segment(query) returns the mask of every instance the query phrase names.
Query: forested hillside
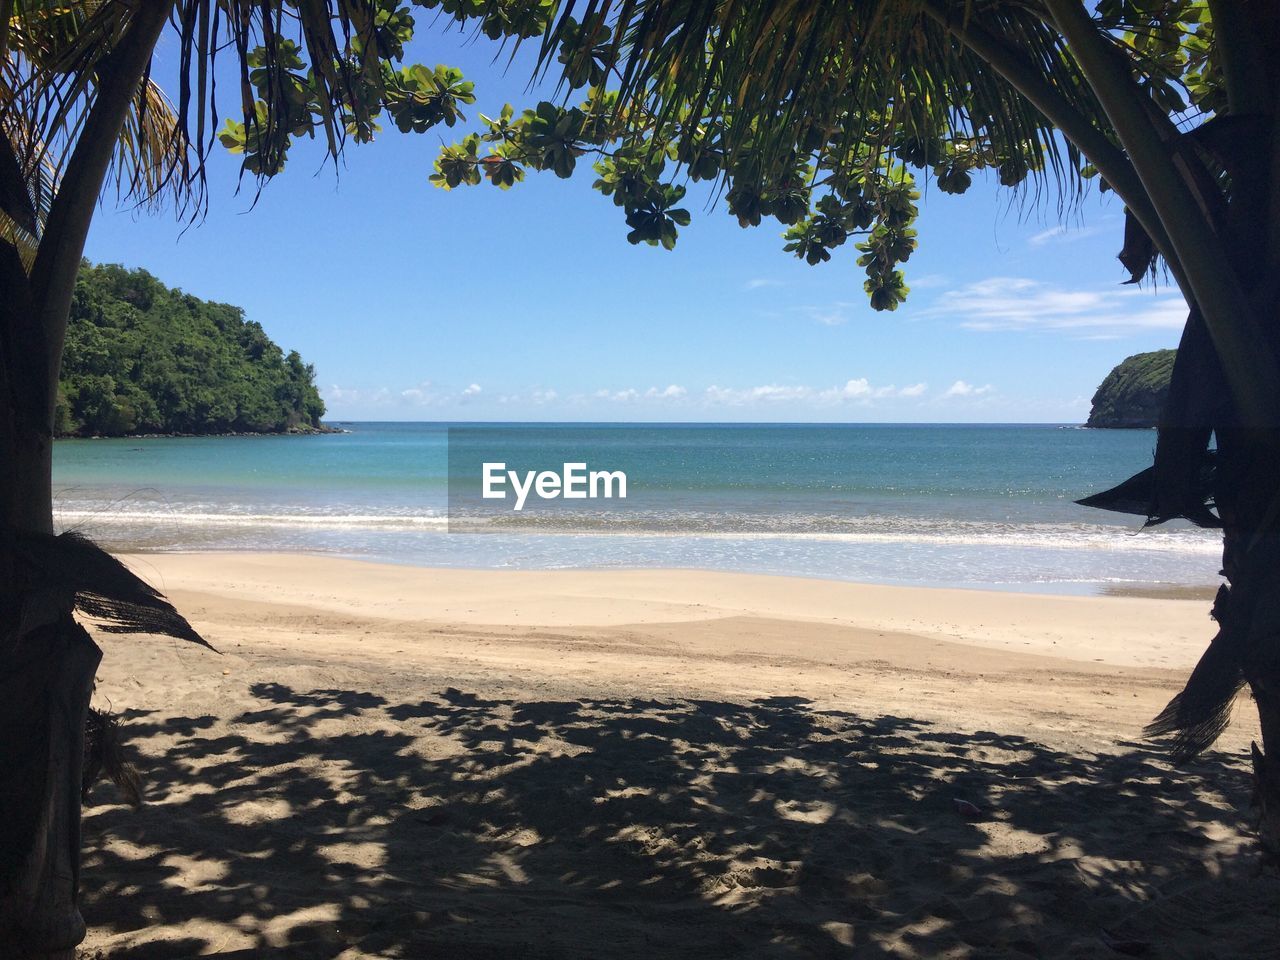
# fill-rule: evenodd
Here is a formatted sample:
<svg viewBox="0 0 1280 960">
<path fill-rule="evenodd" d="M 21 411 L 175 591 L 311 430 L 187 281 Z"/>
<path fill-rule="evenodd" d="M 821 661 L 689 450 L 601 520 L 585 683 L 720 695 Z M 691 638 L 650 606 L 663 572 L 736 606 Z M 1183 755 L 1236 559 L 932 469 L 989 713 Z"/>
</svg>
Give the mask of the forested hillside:
<svg viewBox="0 0 1280 960">
<path fill-rule="evenodd" d="M 1132 355 L 1114 368 L 1099 387 L 1092 400 L 1092 408 L 1086 426 L 1128 428 L 1156 426 L 1167 394 L 1176 351 L 1168 349 Z"/>
<path fill-rule="evenodd" d="M 203 434 L 238 432 L 308 432 L 318 428 L 325 408 L 314 384 L 314 370 L 294 350 L 286 354 L 268 338 L 259 323 L 246 320 L 240 307 L 202 300 L 166 286 L 144 270 L 85 263 L 77 280 L 62 369 L 56 427 L 58 435 L 119 435 L 153 433 Z"/>
</svg>

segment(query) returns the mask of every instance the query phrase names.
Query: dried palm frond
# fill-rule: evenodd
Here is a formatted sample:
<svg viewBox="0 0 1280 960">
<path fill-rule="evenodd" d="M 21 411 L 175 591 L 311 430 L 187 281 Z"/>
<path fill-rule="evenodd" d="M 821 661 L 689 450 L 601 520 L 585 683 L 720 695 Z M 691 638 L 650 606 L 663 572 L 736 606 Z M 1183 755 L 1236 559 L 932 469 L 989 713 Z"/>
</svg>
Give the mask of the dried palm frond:
<svg viewBox="0 0 1280 960">
<path fill-rule="evenodd" d="M 142 793 L 143 789 L 141 776 L 135 765 L 127 759 L 120 721 L 115 715 L 107 711 L 90 708 L 86 720 L 84 752 L 81 791 L 82 802 L 86 802 L 91 788 L 103 776 L 112 781 L 131 805 L 138 808 L 143 802 Z"/>
<path fill-rule="evenodd" d="M 1210 747 L 1227 728 L 1236 696 L 1245 683 L 1242 668 L 1240 625 L 1232 622 L 1226 612 L 1230 599 L 1230 588 L 1223 586 L 1219 591 L 1212 614 L 1219 621 L 1220 629 L 1197 664 L 1185 686 L 1144 730 L 1147 737 L 1171 736 L 1170 752 L 1175 763 L 1185 763 Z"/>
<path fill-rule="evenodd" d="M 79 39 L 82 32 L 97 38 L 103 28 L 91 29 L 103 3 L 66 4 L 22 17 L 23 9 L 10 18 L 9 55 L 0 60 L 0 238 L 16 248 L 26 268 L 30 269 L 59 181 L 66 152 L 75 141 L 86 112 L 92 103 L 93 69 L 89 69 L 82 102 L 76 103 L 59 76 L 86 54 Z M 118 201 L 154 206 L 169 202 L 183 211 L 195 196 L 194 158 L 175 111 L 159 86 L 147 77 L 131 103 L 120 132 L 109 179 L 115 186 Z"/>
<path fill-rule="evenodd" d="M 125 120 L 108 179 L 114 181 L 117 197 L 122 200 L 132 200 L 147 206 L 157 207 L 170 199 L 180 210 L 189 198 L 191 189 L 192 151 L 181 128 L 173 105 L 158 85 L 148 80 L 142 84 Z"/>
<path fill-rule="evenodd" d="M 119 561 L 82 535 L 72 532 L 55 535 L 19 531 L 13 533 L 14 565 L 20 593 L 26 592 L 70 596 L 75 607 L 85 614 L 100 621 L 99 628 L 108 633 L 146 633 L 171 636 L 213 649 L 155 588 L 146 583 Z"/>
</svg>

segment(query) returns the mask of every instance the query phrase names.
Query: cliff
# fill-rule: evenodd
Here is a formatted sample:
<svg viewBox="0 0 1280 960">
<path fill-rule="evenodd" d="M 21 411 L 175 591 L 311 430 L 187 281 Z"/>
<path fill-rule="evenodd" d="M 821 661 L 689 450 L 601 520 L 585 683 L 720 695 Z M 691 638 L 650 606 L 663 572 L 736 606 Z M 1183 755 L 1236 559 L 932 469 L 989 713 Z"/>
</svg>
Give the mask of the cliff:
<svg viewBox="0 0 1280 960">
<path fill-rule="evenodd" d="M 1156 426 L 1167 393 L 1176 351 L 1169 349 L 1132 355 L 1115 367 L 1102 382 L 1092 399 L 1092 410 L 1085 426 L 1107 428 L 1148 428 Z"/>
</svg>

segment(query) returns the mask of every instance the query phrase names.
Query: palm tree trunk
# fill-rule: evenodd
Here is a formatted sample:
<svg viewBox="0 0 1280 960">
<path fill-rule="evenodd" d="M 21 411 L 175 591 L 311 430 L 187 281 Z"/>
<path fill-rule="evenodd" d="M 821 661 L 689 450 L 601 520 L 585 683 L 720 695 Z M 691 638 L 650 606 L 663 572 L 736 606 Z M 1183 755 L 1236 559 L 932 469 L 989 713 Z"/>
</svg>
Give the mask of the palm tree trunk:
<svg viewBox="0 0 1280 960">
<path fill-rule="evenodd" d="M 1048 10 L 1069 44 L 1145 186 L 1166 233 L 1180 287 L 1202 317 L 1223 375 L 1231 409 L 1213 420 L 1219 464 L 1215 498 L 1224 529 L 1223 573 L 1230 584 L 1214 607 L 1221 629 L 1180 696 L 1187 724 L 1164 722 L 1178 714 L 1175 703 L 1153 726 L 1189 734 L 1190 756 L 1213 740 L 1241 682 L 1248 683 L 1258 706 L 1264 749 L 1254 747 L 1255 801 L 1261 809 L 1260 838 L 1267 855 L 1280 858 L 1280 335 L 1275 322 L 1280 283 L 1274 280 L 1280 240 L 1273 217 L 1280 212 L 1280 124 L 1276 119 L 1276 85 L 1263 38 L 1275 36 L 1275 13 L 1268 4 L 1246 16 L 1231 2 L 1210 2 L 1232 113 L 1252 125 L 1251 136 L 1218 146 L 1217 159 L 1231 172 L 1230 197 L 1217 198 L 1212 182 L 1190 150 L 1176 150 L 1184 135 L 1156 122 L 1129 68 L 1091 17 L 1090 6 L 1077 0 L 1048 0 Z"/>
<path fill-rule="evenodd" d="M 0 741 L 4 744 L 0 767 L 0 955 L 35 960 L 71 959 L 86 930 L 77 906 L 80 856 L 80 804 L 85 722 L 100 650 L 72 617 L 74 596 L 25 568 L 15 540 L 18 534 L 52 534 L 51 456 L 54 404 L 73 286 L 91 219 L 127 112 L 173 4 L 156 0 L 138 5 L 114 49 L 98 64 L 95 100 L 86 115 L 49 213 L 29 279 L 11 248 L 0 251 L 0 275 L 6 291 L 0 310 L 0 563 Z"/>
<path fill-rule="evenodd" d="M 0 759 L 0 949 L 5 957 L 71 958 L 86 929 L 77 906 L 80 847 L 80 799 L 85 721 L 100 651 L 71 615 L 72 597 L 38 582 L 24 566 L 15 544 L 15 532 L 52 533 L 51 490 L 51 423 L 45 415 L 51 396 L 6 390 L 8 402 L 0 404 L 0 460 L 5 466 L 0 491 L 0 516 L 3 520 L 0 548 L 0 726 L 4 746 Z M 15 372 L 12 351 L 0 352 L 0 383 L 13 382 Z"/>
<path fill-rule="evenodd" d="M 1259 815 L 1259 833 L 1265 856 L 1271 859 L 1280 858 L 1280 534 L 1276 533 L 1280 510 L 1280 465 L 1273 456 L 1275 437 L 1257 438 L 1252 431 L 1223 431 L 1218 442 L 1224 477 L 1219 490 L 1218 507 L 1225 524 L 1223 570 L 1231 586 L 1220 615 L 1224 633 L 1229 633 L 1241 676 L 1251 689 L 1258 711 L 1263 741 L 1261 751 L 1254 745 L 1255 802 Z"/>
<path fill-rule="evenodd" d="M 100 651 L 71 615 L 71 598 L 32 580 L 16 549 L 13 532 L 52 532 L 50 498 L 51 431 L 40 423 L 48 397 L 8 392 L 9 400 L 0 411 L 0 458 L 6 469 L 0 490 L 0 512 L 7 528 L 0 556 L 0 661 L 0 725 L 4 745 L 0 771 L 0 924 L 0 940 L 6 956 L 54 958 L 72 956 L 85 931 L 77 906 L 80 842 L 80 792 L 85 719 Z M 13 364 L 6 363 L 6 382 Z"/>
<path fill-rule="evenodd" d="M 0 890 L 0 943 L 5 945 L 5 956 L 48 959 L 71 958 L 86 929 L 77 906 L 80 851 L 80 800 L 85 722 L 93 678 L 102 653 L 85 632 L 56 601 L 40 611 L 54 618 L 38 628 L 10 630 L 3 636 L 5 669 L 0 685 L 0 729 L 4 730 L 5 756 L 0 772 L 0 860 L 4 864 L 3 886 Z"/>
</svg>

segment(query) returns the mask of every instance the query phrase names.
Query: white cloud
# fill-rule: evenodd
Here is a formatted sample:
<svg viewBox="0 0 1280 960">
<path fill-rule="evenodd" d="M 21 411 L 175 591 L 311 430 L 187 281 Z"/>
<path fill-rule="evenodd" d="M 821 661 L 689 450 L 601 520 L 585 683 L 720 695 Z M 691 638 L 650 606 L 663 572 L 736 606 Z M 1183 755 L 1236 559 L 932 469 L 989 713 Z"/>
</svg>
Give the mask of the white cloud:
<svg viewBox="0 0 1280 960">
<path fill-rule="evenodd" d="M 424 407 L 447 405 L 455 400 L 456 396 L 452 390 L 439 388 L 430 381 L 423 381 L 412 387 L 398 391 L 398 402 L 399 406 Z M 462 395 L 467 395 L 465 390 Z"/>
<path fill-rule="evenodd" d="M 1069 330 L 1082 334 L 1123 333 L 1151 330 L 1179 330 L 1186 320 L 1187 308 L 1176 288 L 1162 288 L 1155 292 L 1130 286 L 1076 290 L 1067 290 L 1036 280 L 1013 277 L 993 277 L 942 293 L 928 308 L 916 315 L 957 319 L 963 328 L 979 331 L 999 331 L 1036 329 Z"/>
<path fill-rule="evenodd" d="M 962 380 L 956 380 L 943 394 L 944 398 L 969 397 L 977 397 L 986 395 L 992 392 L 994 388 L 989 384 L 979 387 Z"/>
<path fill-rule="evenodd" d="M 682 399 L 687 393 L 686 387 L 675 384 L 671 384 L 665 387 L 652 386 L 642 391 L 635 388 L 629 388 L 612 391 L 608 389 L 597 389 L 592 396 L 597 400 L 610 402 L 629 403 L 641 400 L 658 401 L 673 401 Z"/>
<path fill-rule="evenodd" d="M 812 396 L 812 388 L 805 386 L 766 384 L 735 392 L 744 400 L 751 401 L 762 401 L 768 403 L 806 399 Z"/>
<path fill-rule="evenodd" d="M 441 387 L 429 381 L 423 381 L 413 386 L 396 390 L 385 387 L 371 388 L 345 388 L 335 384 L 321 392 L 328 405 L 337 407 L 384 408 L 405 408 L 446 407 L 453 404 L 464 403 L 480 395 L 483 391 L 479 384 L 473 383 L 460 390 Z"/>
<path fill-rule="evenodd" d="M 877 400 L 892 398 L 912 398 L 921 396 L 927 387 L 922 383 L 902 388 L 891 385 L 874 386 L 865 378 L 854 378 L 840 385 L 819 389 L 808 385 L 790 385 L 768 384 L 744 388 L 709 386 L 703 393 L 703 403 L 712 406 L 737 406 L 800 403 L 810 407 L 832 406 L 849 403 L 867 405 Z"/>
<path fill-rule="evenodd" d="M 713 405 L 723 405 L 738 406 L 750 403 L 763 402 L 767 403 L 780 401 L 805 399 L 813 394 L 811 388 L 802 386 L 789 386 L 769 384 L 748 388 L 727 388 L 714 385 L 707 387 L 704 393 L 705 400 Z"/>
<path fill-rule="evenodd" d="M 1066 226 L 1059 225 L 1040 232 L 1030 237 L 1027 241 L 1029 245 L 1036 246 L 1040 246 L 1063 236 L 1066 232 Z"/>
<path fill-rule="evenodd" d="M 829 326 L 835 326 L 842 325 L 848 322 L 850 316 L 843 308 L 837 307 L 832 309 L 816 311 L 812 314 L 814 319 L 821 324 Z"/>
<path fill-rule="evenodd" d="M 666 388 L 660 389 L 656 387 L 651 387 L 646 391 L 645 396 L 648 399 L 677 400 L 685 396 L 687 392 L 685 387 L 674 384 L 670 384 Z"/>
<path fill-rule="evenodd" d="M 848 323 L 859 304 L 843 301 L 836 301 L 830 304 L 818 306 L 807 306 L 799 309 L 812 320 L 827 326 L 838 326 Z"/>
<path fill-rule="evenodd" d="M 744 289 L 749 291 L 769 287 L 783 286 L 783 282 L 776 279 L 760 277 L 756 277 L 748 280 L 744 285 Z"/>
<path fill-rule="evenodd" d="M 873 387 L 866 378 L 858 378 L 847 381 L 843 386 L 822 391 L 818 393 L 818 399 L 824 402 L 840 402 L 848 400 L 868 400 L 901 395 L 900 391 L 893 385 Z"/>
<path fill-rule="evenodd" d="M 714 385 L 694 393 L 681 384 L 654 385 L 644 388 L 598 389 L 593 392 L 564 394 L 548 387 L 517 391 L 488 393 L 474 382 L 461 389 L 443 388 L 428 381 L 396 391 L 386 388 L 356 389 L 334 386 L 324 391 L 326 402 L 349 407 L 407 409 L 460 407 L 483 399 L 500 406 L 596 407 L 611 405 L 676 409 L 691 409 L 715 407 L 788 407 L 818 410 L 847 406 L 870 406 L 885 401 L 918 399 L 927 393 L 927 384 L 920 382 L 901 387 L 892 384 L 876 385 L 865 377 L 856 377 L 832 386 L 769 383 L 745 387 L 725 387 Z"/>
<path fill-rule="evenodd" d="M 942 287 L 948 285 L 949 279 L 946 275 L 938 273 L 931 273 L 922 275 L 917 277 L 907 276 L 907 283 L 909 288 L 914 291 L 918 290 Z"/>
<path fill-rule="evenodd" d="M 389 404 L 394 399 L 391 391 L 384 387 L 374 388 L 345 388 L 335 384 L 322 391 L 323 398 L 327 405 L 357 404 L 361 405 L 384 406 Z"/>
<path fill-rule="evenodd" d="M 1099 226 L 1072 228 L 1065 225 L 1057 225 L 1057 226 L 1044 230 L 1028 238 L 1027 243 L 1032 246 L 1039 247 L 1052 242 L 1071 242 L 1093 236 L 1103 232 L 1103 228 Z"/>
</svg>

